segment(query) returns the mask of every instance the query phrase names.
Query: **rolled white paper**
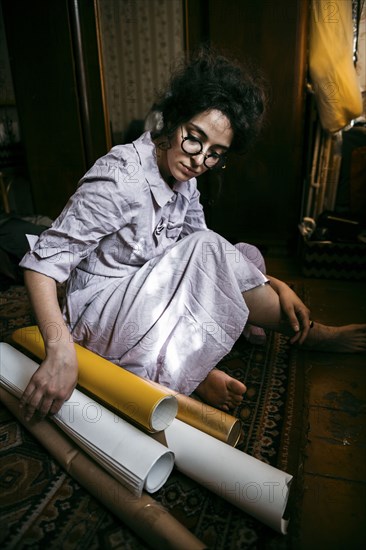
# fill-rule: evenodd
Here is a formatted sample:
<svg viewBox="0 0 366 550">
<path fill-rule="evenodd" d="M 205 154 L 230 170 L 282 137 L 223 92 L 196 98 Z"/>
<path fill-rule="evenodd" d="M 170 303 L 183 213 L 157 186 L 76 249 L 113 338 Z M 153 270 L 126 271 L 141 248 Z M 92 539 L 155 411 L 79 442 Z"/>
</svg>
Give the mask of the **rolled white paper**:
<svg viewBox="0 0 366 550">
<path fill-rule="evenodd" d="M 164 432 L 168 448 L 174 452 L 176 467 L 183 473 L 226 500 L 282 534 L 286 534 L 288 521 L 283 518 L 288 498 L 292 476 L 265 463 L 208 435 L 185 423 L 175 419 L 169 427 Z"/>
<path fill-rule="evenodd" d="M 103 406 L 81 392 L 75 389 L 70 398 L 52 418 L 72 439 L 122 484 L 134 494 L 140 497 L 143 489 L 149 492 L 155 492 L 165 483 L 174 466 L 174 456 L 173 452 Z M 8 344 L 0 342 L 0 382 L 2 386 L 18 397 L 22 394 L 33 374 L 38 368 L 38 364 Z"/>
</svg>

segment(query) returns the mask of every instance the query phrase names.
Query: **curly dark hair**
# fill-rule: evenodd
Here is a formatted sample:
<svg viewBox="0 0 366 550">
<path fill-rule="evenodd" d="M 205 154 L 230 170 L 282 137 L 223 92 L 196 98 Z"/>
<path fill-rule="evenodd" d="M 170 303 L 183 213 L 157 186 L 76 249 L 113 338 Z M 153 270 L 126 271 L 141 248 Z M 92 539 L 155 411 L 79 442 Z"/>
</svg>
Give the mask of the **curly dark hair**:
<svg viewBox="0 0 366 550">
<path fill-rule="evenodd" d="M 214 109 L 221 111 L 229 119 L 233 132 L 232 151 L 245 152 L 258 136 L 262 126 L 266 109 L 267 97 L 265 81 L 259 71 L 233 60 L 211 49 L 202 48 L 187 62 L 182 65 L 172 74 L 168 90 L 154 106 L 154 110 L 161 111 L 163 118 L 163 127 L 152 136 L 157 137 L 162 135 L 171 136 L 178 127 L 190 120 L 199 113 Z"/>
</svg>

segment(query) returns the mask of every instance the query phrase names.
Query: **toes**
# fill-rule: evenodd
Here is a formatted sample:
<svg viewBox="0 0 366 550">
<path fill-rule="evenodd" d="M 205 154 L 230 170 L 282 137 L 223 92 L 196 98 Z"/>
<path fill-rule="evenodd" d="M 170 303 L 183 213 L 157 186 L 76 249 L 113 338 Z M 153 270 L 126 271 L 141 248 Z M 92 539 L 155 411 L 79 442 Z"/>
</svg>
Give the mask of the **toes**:
<svg viewBox="0 0 366 550">
<path fill-rule="evenodd" d="M 240 405 L 243 399 L 243 395 L 247 389 L 243 383 L 231 377 L 222 371 L 214 369 L 204 381 L 200 384 L 196 390 L 196 393 L 206 402 L 226 412 Z"/>
<path fill-rule="evenodd" d="M 237 379 L 231 378 L 227 383 L 227 388 L 230 393 L 234 396 L 239 396 L 241 397 L 247 390 L 246 386 L 241 382 Z"/>
<path fill-rule="evenodd" d="M 224 404 L 228 409 L 233 409 L 240 405 L 243 401 L 243 395 L 232 395 L 228 397 Z"/>
<path fill-rule="evenodd" d="M 246 386 L 238 380 L 231 377 L 227 382 L 227 390 L 229 394 L 227 400 L 226 398 L 225 404 L 229 409 L 233 409 L 241 404 L 243 400 L 243 396 L 247 390 Z"/>
</svg>

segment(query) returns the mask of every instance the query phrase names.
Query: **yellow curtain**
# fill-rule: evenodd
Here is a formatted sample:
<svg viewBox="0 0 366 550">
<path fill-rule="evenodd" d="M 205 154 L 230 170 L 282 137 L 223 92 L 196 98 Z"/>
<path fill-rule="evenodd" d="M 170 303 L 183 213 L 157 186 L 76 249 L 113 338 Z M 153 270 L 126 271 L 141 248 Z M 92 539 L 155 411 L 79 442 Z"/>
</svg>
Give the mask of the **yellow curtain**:
<svg viewBox="0 0 366 550">
<path fill-rule="evenodd" d="M 361 115 L 363 110 L 361 91 L 359 82 L 353 62 L 353 34 L 352 11 L 352 0 L 313 0 L 311 7 L 309 65 L 310 75 L 315 94 L 321 124 L 324 129 L 330 132 L 336 132 L 348 125 L 354 119 Z"/>
</svg>

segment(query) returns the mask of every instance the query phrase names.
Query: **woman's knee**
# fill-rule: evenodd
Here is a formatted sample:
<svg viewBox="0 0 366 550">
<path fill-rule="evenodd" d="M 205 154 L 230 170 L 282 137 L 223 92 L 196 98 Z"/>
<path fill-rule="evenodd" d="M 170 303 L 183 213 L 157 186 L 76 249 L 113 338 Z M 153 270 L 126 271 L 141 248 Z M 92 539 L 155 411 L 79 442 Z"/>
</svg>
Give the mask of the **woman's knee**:
<svg viewBox="0 0 366 550">
<path fill-rule="evenodd" d="M 258 248 L 251 244 L 245 243 L 240 242 L 235 245 L 236 248 L 263 273 L 266 274 L 266 267 L 264 258 Z"/>
<path fill-rule="evenodd" d="M 201 251 L 203 263 L 209 262 L 211 258 L 215 257 L 215 259 L 221 261 L 219 262 L 225 261 L 225 258 L 237 263 L 240 262 L 240 254 L 237 248 L 221 235 L 213 231 L 205 231 L 196 233 L 196 240 L 195 244 L 197 249 Z"/>
<path fill-rule="evenodd" d="M 185 251 L 189 253 L 194 253 L 196 257 L 200 257 L 203 265 L 213 262 L 222 266 L 226 263 L 235 264 L 240 264 L 243 260 L 243 256 L 236 246 L 231 243 L 222 236 L 215 232 L 210 230 L 211 231 L 198 231 L 184 238 L 185 244 Z"/>
</svg>

